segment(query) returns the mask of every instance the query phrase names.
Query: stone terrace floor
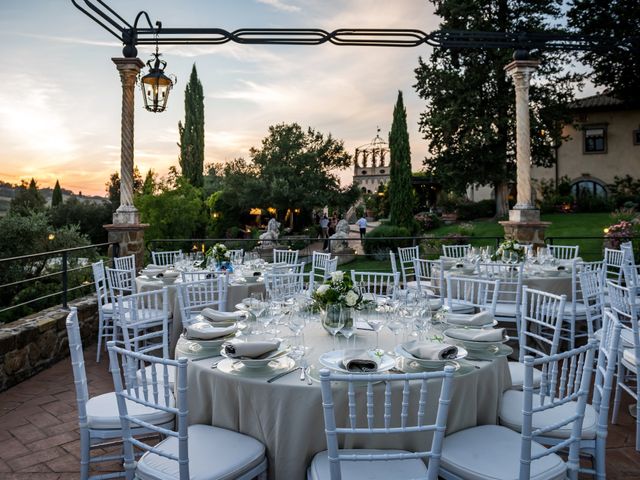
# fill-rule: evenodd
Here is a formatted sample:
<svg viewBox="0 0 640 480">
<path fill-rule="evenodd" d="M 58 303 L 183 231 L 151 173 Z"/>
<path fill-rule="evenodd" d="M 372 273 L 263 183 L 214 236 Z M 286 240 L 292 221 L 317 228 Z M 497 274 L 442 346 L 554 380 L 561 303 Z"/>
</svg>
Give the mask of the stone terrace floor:
<svg viewBox="0 0 640 480">
<path fill-rule="evenodd" d="M 26 381 L 0 394 L 0 479 L 9 480 L 45 479 L 55 480 L 79 478 L 79 438 L 74 389 L 70 360 L 66 359 Z M 620 425 L 610 426 L 607 449 L 607 479 L 640 480 L 640 454 L 634 451 L 634 422 L 627 410 L 628 396 L 621 414 Z M 85 352 L 90 395 L 105 393 L 113 389 L 105 357 L 99 365 L 95 363 L 95 345 Z"/>
</svg>

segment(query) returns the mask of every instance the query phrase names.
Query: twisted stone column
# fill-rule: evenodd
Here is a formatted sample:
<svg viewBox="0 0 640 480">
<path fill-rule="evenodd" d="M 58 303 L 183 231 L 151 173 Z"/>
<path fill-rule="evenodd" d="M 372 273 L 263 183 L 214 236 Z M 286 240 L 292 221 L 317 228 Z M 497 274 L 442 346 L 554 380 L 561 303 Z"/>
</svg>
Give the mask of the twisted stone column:
<svg viewBox="0 0 640 480">
<path fill-rule="evenodd" d="M 525 210 L 535 208 L 531 203 L 531 156 L 530 133 L 529 90 L 531 77 L 538 67 L 540 61 L 534 60 L 515 60 L 504 68 L 514 81 L 516 97 L 516 148 L 517 170 L 517 202 L 514 209 Z"/>
<path fill-rule="evenodd" d="M 144 64 L 139 58 L 112 58 L 120 74 L 122 86 L 121 142 L 120 204 L 114 215 L 113 224 L 139 224 L 139 214 L 133 204 L 134 143 L 134 95 L 137 76 Z"/>
</svg>

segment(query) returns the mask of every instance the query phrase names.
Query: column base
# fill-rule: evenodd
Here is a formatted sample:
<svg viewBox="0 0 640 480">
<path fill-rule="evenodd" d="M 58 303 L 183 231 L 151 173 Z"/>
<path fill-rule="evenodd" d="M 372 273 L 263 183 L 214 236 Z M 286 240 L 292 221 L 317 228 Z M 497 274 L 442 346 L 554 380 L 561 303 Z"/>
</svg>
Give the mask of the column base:
<svg viewBox="0 0 640 480">
<path fill-rule="evenodd" d="M 135 255 L 136 270 L 144 267 L 144 255 L 145 251 L 144 236 L 144 230 L 149 227 L 149 224 L 132 224 L 128 223 L 124 224 L 115 224 L 103 225 L 108 232 L 108 242 L 119 244 L 119 256 Z M 109 256 L 113 254 L 112 250 L 113 246 L 109 246 Z"/>
<path fill-rule="evenodd" d="M 498 222 L 503 226 L 505 233 L 505 238 L 508 239 L 537 246 L 545 246 L 545 231 L 551 224 L 551 222 L 544 222 L 540 221 L 540 212 L 536 209 L 523 209 L 515 210 L 510 210 L 509 220 Z"/>
<path fill-rule="evenodd" d="M 130 205 L 122 205 L 113 213 L 113 224 L 117 225 L 126 224 L 140 224 L 140 215 L 138 210 L 134 206 Z"/>
</svg>

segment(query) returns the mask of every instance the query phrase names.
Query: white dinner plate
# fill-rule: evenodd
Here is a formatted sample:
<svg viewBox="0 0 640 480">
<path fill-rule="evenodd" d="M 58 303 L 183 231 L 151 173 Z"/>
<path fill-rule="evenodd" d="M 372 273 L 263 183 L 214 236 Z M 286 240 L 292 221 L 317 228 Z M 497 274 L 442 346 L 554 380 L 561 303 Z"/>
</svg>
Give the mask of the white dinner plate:
<svg viewBox="0 0 640 480">
<path fill-rule="evenodd" d="M 374 372 L 352 372 L 347 370 L 344 366 L 342 362 L 345 357 L 345 350 L 336 350 L 334 351 L 326 352 L 319 357 L 319 363 L 328 369 L 343 373 L 361 374 L 374 373 L 382 373 L 391 370 L 395 365 L 395 359 L 387 354 L 383 354 L 380 358 L 379 356 L 378 369 Z M 377 358 L 372 350 L 366 351 L 370 355 L 372 360 Z"/>
<path fill-rule="evenodd" d="M 492 327 L 497 326 L 498 324 L 497 320 L 493 320 L 489 323 L 482 325 L 467 325 L 461 322 L 459 323 L 449 321 L 452 319 L 462 319 L 469 318 L 473 316 L 473 314 L 465 314 L 451 313 L 449 312 L 444 316 L 443 323 L 456 327 L 462 328 L 475 329 L 480 329 Z"/>
<path fill-rule="evenodd" d="M 223 343 L 232 340 L 236 337 L 237 332 L 234 333 L 226 336 L 214 339 L 207 340 L 191 339 L 184 337 L 184 340 L 192 343 L 197 344 L 207 349 L 217 347 L 221 347 Z"/>
<path fill-rule="evenodd" d="M 290 347 L 281 345 L 278 350 L 270 353 L 269 357 L 258 359 L 244 358 L 232 357 L 225 353 L 223 349 L 220 352 L 221 356 L 231 359 L 231 360 L 241 362 L 245 367 L 250 368 L 263 368 L 267 367 L 270 362 L 278 359 L 287 355 L 290 351 Z"/>
<path fill-rule="evenodd" d="M 239 376 L 261 378 L 265 378 L 265 375 L 269 376 L 290 370 L 295 366 L 295 361 L 289 357 L 284 356 L 272 360 L 262 367 L 256 368 L 249 367 L 245 364 L 232 358 L 226 358 L 219 362 L 215 370 L 224 373 Z"/>
<path fill-rule="evenodd" d="M 505 335 L 501 341 L 476 341 L 470 340 L 460 339 L 447 335 L 447 331 L 444 332 L 444 337 L 448 340 L 455 343 L 462 343 L 467 349 L 476 351 L 479 350 L 490 350 L 495 349 L 507 342 L 510 338 Z"/>
<path fill-rule="evenodd" d="M 468 354 L 467 350 L 464 348 L 456 345 L 458 350 L 457 354 L 455 358 L 439 360 L 433 360 L 421 359 L 416 357 L 410 353 L 405 350 L 403 345 L 396 345 L 395 352 L 402 357 L 410 361 L 416 362 L 420 366 L 428 368 L 436 368 L 443 367 L 449 363 L 466 358 Z"/>
</svg>

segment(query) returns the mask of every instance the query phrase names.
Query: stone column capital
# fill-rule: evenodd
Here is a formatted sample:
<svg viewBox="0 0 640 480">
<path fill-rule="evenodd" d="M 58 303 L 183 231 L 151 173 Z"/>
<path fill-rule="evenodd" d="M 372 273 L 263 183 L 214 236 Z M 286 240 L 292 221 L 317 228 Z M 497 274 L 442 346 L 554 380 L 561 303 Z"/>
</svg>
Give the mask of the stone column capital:
<svg viewBox="0 0 640 480">
<path fill-rule="evenodd" d="M 540 60 L 514 60 L 505 66 L 504 69 L 508 74 L 515 78 L 514 75 L 522 74 L 526 74 L 530 75 L 537 70 L 540 64 Z"/>
</svg>

